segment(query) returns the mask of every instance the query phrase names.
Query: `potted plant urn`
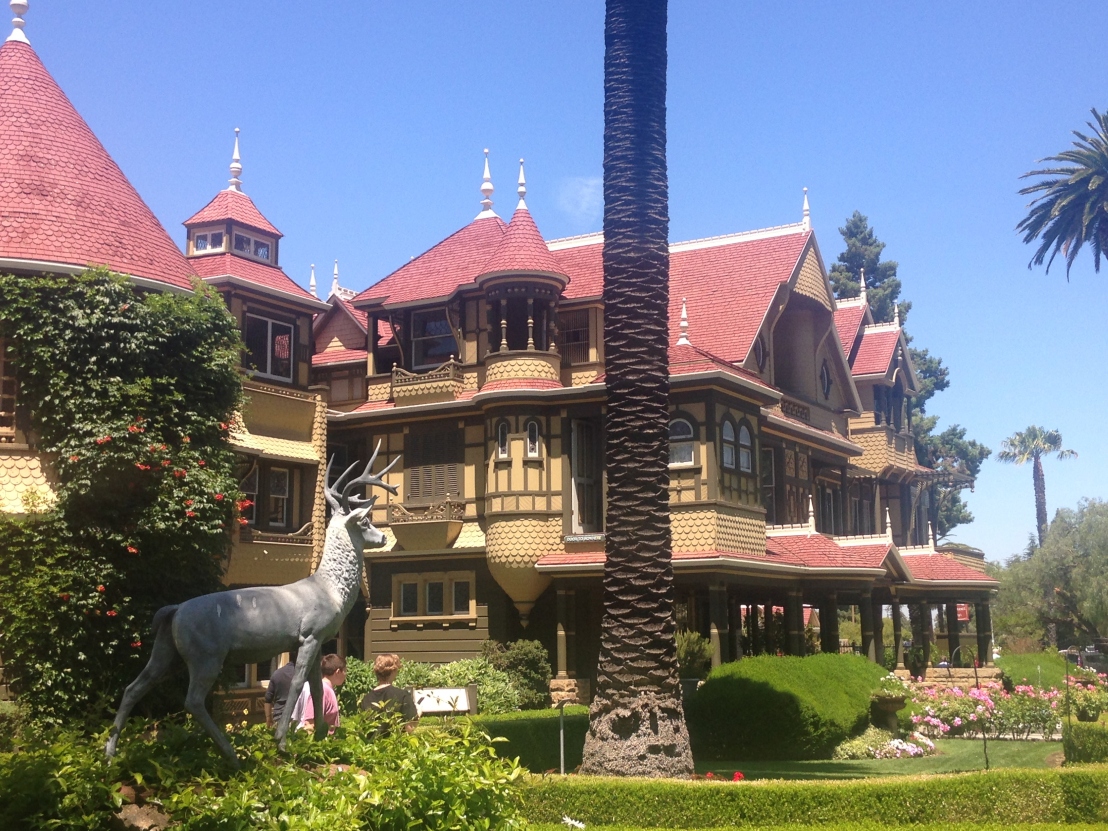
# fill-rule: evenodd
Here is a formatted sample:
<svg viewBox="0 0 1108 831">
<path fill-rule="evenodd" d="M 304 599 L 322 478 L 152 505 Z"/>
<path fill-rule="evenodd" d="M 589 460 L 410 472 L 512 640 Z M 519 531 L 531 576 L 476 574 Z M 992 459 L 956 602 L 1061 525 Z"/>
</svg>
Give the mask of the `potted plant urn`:
<svg viewBox="0 0 1108 831">
<path fill-rule="evenodd" d="M 894 675 L 889 675 L 882 679 L 881 686 L 871 694 L 871 719 L 875 725 L 896 734 L 898 730 L 898 722 L 896 714 L 906 706 L 908 697 L 908 690 L 904 683 Z"/>
</svg>

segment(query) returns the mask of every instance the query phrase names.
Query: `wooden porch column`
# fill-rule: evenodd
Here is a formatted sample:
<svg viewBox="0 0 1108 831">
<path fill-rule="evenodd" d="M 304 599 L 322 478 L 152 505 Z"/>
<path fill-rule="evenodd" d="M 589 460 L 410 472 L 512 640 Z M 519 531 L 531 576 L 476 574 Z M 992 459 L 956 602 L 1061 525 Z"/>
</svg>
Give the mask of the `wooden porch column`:
<svg viewBox="0 0 1108 831">
<path fill-rule="evenodd" d="M 734 660 L 739 660 L 743 657 L 742 638 L 742 625 L 741 606 L 734 594 L 729 593 L 727 597 L 727 603 L 729 622 L 730 647 Z"/>
<path fill-rule="evenodd" d="M 932 615 L 932 604 L 928 602 L 921 604 L 922 621 L 923 629 L 923 656 L 925 668 L 930 664 L 932 648 L 932 644 L 934 640 L 934 623 Z"/>
<path fill-rule="evenodd" d="M 876 598 L 873 602 L 874 636 L 874 644 L 875 662 L 880 665 L 884 665 L 883 623 L 883 605 Z"/>
<path fill-rule="evenodd" d="M 821 652 L 837 654 L 839 650 L 838 606 L 836 593 L 832 592 L 825 597 L 820 609 L 821 637 Z"/>
<path fill-rule="evenodd" d="M 798 588 L 788 592 L 785 609 L 785 616 L 787 629 L 788 651 L 789 655 L 804 656 L 803 610 L 802 593 Z"/>
<path fill-rule="evenodd" d="M 568 678 L 568 630 L 572 628 L 570 607 L 574 593 L 564 589 L 557 589 L 556 612 L 557 616 L 556 631 L 556 677 L 561 679 Z"/>
<path fill-rule="evenodd" d="M 730 636 L 727 609 L 727 587 L 721 584 L 709 586 L 710 641 L 712 648 L 712 668 L 717 667 L 722 663 L 730 660 L 729 649 Z"/>
<path fill-rule="evenodd" d="M 767 600 L 764 609 L 764 643 L 765 651 L 769 654 L 776 654 L 778 646 L 778 634 L 776 630 L 776 623 L 773 610 L 774 605 L 772 600 Z"/>
<path fill-rule="evenodd" d="M 761 634 L 759 623 L 760 612 L 758 605 L 751 603 L 748 608 L 748 612 L 750 620 L 750 636 L 751 650 L 753 655 L 759 655 L 763 653 L 763 640 Z"/>
<path fill-rule="evenodd" d="M 503 299 L 498 301 L 501 324 L 501 341 L 499 351 L 508 351 L 507 326 L 506 316 L 507 308 L 507 301 Z"/>
<path fill-rule="evenodd" d="M 954 602 L 948 602 L 945 607 L 949 657 L 950 662 L 953 667 L 958 667 L 963 665 L 963 656 L 955 651 L 960 647 L 959 621 L 957 615 L 957 604 Z"/>
<path fill-rule="evenodd" d="M 993 665 L 991 645 L 992 640 L 991 609 L 988 601 L 975 603 L 975 610 L 979 665 L 983 667 Z"/>
<path fill-rule="evenodd" d="M 874 641 L 874 628 L 873 615 L 874 609 L 871 591 L 867 589 L 862 592 L 859 607 L 862 643 L 862 653 L 868 660 L 876 662 L 876 655 Z"/>
<path fill-rule="evenodd" d="M 894 646 L 896 657 L 896 669 L 901 670 L 905 669 L 902 631 L 901 608 L 899 603 L 894 601 L 891 606 Z"/>
</svg>

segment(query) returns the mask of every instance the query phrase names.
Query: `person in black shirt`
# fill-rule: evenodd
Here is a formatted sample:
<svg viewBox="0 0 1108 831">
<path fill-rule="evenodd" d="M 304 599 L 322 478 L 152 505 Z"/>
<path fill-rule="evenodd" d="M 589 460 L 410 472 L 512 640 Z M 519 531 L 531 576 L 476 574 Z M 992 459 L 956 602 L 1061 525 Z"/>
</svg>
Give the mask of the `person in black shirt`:
<svg viewBox="0 0 1108 831">
<path fill-rule="evenodd" d="M 394 653 L 382 653 L 377 656 L 374 662 L 374 671 L 379 685 L 363 697 L 360 706 L 362 710 L 383 709 L 400 713 L 405 721 L 404 730 L 411 733 L 419 716 L 412 693 L 406 689 L 395 687 L 393 683 L 399 671 L 401 663 L 399 656 Z"/>
<path fill-rule="evenodd" d="M 274 671 L 269 681 L 264 698 L 264 703 L 267 727 L 273 729 L 280 719 L 290 694 L 290 688 L 296 668 L 294 660 L 290 661 Z"/>
</svg>

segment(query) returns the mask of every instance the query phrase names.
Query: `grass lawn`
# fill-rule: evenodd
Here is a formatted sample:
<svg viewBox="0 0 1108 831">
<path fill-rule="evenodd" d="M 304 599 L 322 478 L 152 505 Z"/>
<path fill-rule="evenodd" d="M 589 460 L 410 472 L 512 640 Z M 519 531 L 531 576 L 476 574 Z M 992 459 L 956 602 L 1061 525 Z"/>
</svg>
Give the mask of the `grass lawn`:
<svg viewBox="0 0 1108 831">
<path fill-rule="evenodd" d="M 995 662 L 1016 685 L 1025 681 L 1036 686 L 1062 688 L 1064 684 L 1065 660 L 1056 652 L 1003 655 Z"/>
<path fill-rule="evenodd" d="M 747 779 L 783 779 L 802 780 L 825 779 L 856 779 L 873 777 L 972 771 L 985 769 L 980 740 L 947 739 L 936 742 L 938 754 L 930 757 L 877 760 L 850 760 L 701 762 L 696 764 L 697 774 L 710 772 L 729 780 L 735 771 L 741 771 Z M 989 741 L 988 748 L 991 768 L 1041 768 L 1061 765 L 1062 742 L 1022 741 Z"/>
<path fill-rule="evenodd" d="M 1104 831 L 1104 824 L 1069 824 L 1063 825 L 1042 823 L 1026 824 L 983 824 L 955 823 L 953 824 L 923 824 L 908 826 L 913 831 L 1058 831 L 1061 827 L 1065 831 Z M 822 831 L 886 831 L 894 826 L 866 823 L 850 823 L 807 826 Z M 697 829 L 697 831 L 761 831 L 798 831 L 799 826 L 731 826 Z M 606 826 L 589 824 L 587 828 L 591 831 L 656 831 L 635 826 Z M 530 824 L 529 831 L 573 831 L 567 824 Z"/>
</svg>

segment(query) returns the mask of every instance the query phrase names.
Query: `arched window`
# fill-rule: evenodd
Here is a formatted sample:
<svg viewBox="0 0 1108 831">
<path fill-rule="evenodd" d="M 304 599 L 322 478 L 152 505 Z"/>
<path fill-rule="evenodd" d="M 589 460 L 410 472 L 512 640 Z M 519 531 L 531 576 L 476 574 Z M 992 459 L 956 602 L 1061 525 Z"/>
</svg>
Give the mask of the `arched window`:
<svg viewBox="0 0 1108 831">
<path fill-rule="evenodd" d="M 727 470 L 735 470 L 737 457 L 735 428 L 733 423 L 729 418 L 725 418 L 722 423 L 721 434 L 721 457 L 722 467 Z"/>
<path fill-rule="evenodd" d="M 830 392 L 832 388 L 833 381 L 830 369 L 826 360 L 824 360 L 819 375 L 820 387 L 825 400 L 829 399 Z"/>
<path fill-rule="evenodd" d="M 497 431 L 497 455 L 501 460 L 509 457 L 508 425 L 506 421 L 502 421 L 498 426 Z"/>
<path fill-rule="evenodd" d="M 685 419 L 678 418 L 671 421 L 669 429 L 669 465 L 691 465 L 694 461 L 694 433 L 692 425 Z"/>
<path fill-rule="evenodd" d="M 527 425 L 526 455 L 530 458 L 538 458 L 540 455 L 540 436 L 539 423 L 535 420 L 530 420 Z"/>
<path fill-rule="evenodd" d="M 746 424 L 741 424 L 739 430 L 738 444 L 739 446 L 739 467 L 741 472 L 748 473 L 754 472 L 752 463 L 753 455 L 753 446 L 751 434 Z"/>
</svg>

